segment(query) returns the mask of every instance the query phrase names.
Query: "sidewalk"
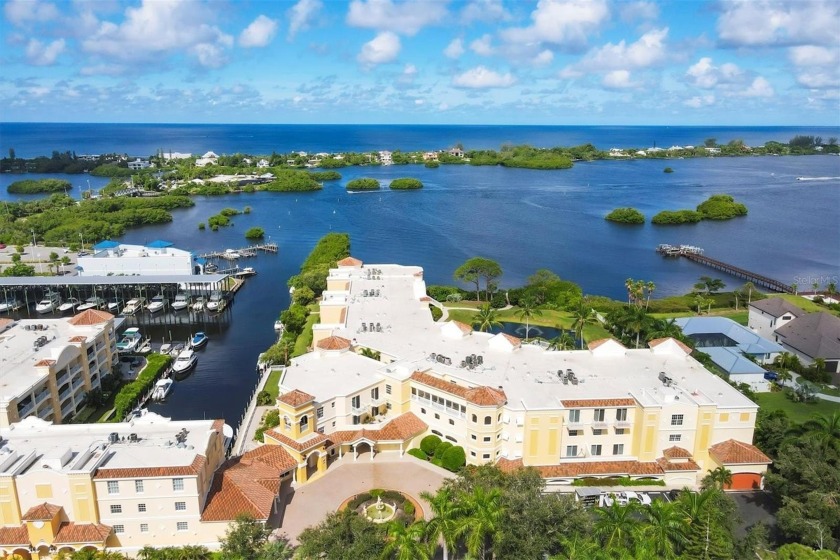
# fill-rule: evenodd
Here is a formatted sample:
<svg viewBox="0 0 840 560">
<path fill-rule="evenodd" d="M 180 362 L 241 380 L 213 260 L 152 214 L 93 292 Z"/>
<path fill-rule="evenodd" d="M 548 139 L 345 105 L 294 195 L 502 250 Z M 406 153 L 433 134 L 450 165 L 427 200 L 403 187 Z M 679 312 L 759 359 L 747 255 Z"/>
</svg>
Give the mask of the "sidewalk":
<svg viewBox="0 0 840 560">
<path fill-rule="evenodd" d="M 840 397 L 826 394 L 822 393 L 817 393 L 814 395 L 818 398 L 831 402 L 840 403 Z M 799 385 L 799 381 L 800 375 L 791 371 L 792 381 L 794 385 Z"/>
</svg>

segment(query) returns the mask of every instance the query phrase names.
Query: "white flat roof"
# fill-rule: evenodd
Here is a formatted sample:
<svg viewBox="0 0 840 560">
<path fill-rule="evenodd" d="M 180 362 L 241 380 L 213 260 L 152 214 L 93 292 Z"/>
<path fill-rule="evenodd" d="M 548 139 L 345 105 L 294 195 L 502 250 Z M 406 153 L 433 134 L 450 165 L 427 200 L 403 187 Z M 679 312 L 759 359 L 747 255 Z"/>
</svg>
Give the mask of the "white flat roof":
<svg viewBox="0 0 840 560">
<path fill-rule="evenodd" d="M 118 247 L 103 249 L 97 251 L 91 255 L 78 257 L 78 261 L 81 263 L 88 259 L 100 259 L 107 258 L 111 259 L 126 258 L 151 257 L 169 258 L 176 257 L 184 258 L 187 257 L 191 258 L 192 254 L 188 251 L 176 248 L 171 246 L 163 248 L 154 248 L 141 245 L 121 244 Z"/>
</svg>

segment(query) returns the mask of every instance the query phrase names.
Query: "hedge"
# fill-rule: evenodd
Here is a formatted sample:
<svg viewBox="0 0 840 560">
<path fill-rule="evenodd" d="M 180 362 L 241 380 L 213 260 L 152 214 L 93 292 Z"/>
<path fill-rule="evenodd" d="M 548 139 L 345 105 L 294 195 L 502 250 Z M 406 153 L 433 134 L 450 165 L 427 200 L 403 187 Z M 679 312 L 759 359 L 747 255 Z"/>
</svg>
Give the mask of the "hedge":
<svg viewBox="0 0 840 560">
<path fill-rule="evenodd" d="M 425 461 L 428 460 L 428 455 L 421 449 L 418 448 L 414 448 L 407 451 L 408 454 L 417 458 Z"/>
<path fill-rule="evenodd" d="M 390 189 L 399 190 L 411 190 L 420 189 L 423 187 L 423 183 L 419 180 L 415 178 L 398 178 L 393 180 L 392 180 L 389 186 Z"/>
<path fill-rule="evenodd" d="M 122 387 L 118 394 L 116 395 L 114 403 L 114 422 L 121 422 L 145 392 L 152 387 L 161 372 L 171 363 L 172 359 L 170 355 L 156 354 L 149 354 L 146 359 L 148 363 L 135 380 Z"/>
<path fill-rule="evenodd" d="M 626 486 L 630 487 L 635 486 L 665 486 L 664 480 L 650 479 L 644 479 L 640 480 L 627 477 L 612 477 L 602 478 L 586 477 L 588 478 L 577 479 L 572 482 L 572 486 Z"/>
<path fill-rule="evenodd" d="M 445 451 L 441 457 L 442 465 L 444 468 L 452 472 L 457 472 L 462 468 L 463 468 L 466 462 L 466 455 L 462 446 L 452 446 Z"/>
<path fill-rule="evenodd" d="M 376 190 L 380 189 L 380 184 L 378 180 L 373 178 L 358 178 L 348 182 L 346 185 L 346 190 Z"/>
<path fill-rule="evenodd" d="M 447 441 L 443 441 L 437 445 L 434 451 L 434 456 L 442 459 L 443 456 L 446 451 L 454 445 Z"/>
<path fill-rule="evenodd" d="M 421 450 L 428 455 L 434 455 L 437 446 L 441 444 L 441 439 L 437 436 L 432 434 L 424 437 L 421 441 L 420 446 Z"/>
</svg>

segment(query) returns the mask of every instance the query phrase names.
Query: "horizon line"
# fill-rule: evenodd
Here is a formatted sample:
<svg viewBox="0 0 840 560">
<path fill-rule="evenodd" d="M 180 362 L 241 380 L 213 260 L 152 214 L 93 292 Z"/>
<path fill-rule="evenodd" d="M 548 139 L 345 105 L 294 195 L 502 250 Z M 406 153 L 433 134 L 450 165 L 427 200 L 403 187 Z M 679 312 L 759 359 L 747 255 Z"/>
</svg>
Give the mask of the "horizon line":
<svg viewBox="0 0 840 560">
<path fill-rule="evenodd" d="M 754 125 L 740 124 L 736 125 L 724 124 L 652 124 L 648 125 L 632 124 L 535 124 L 469 123 L 289 123 L 207 122 L 142 122 L 138 121 L 122 122 L 90 121 L 0 121 L 0 125 L 31 125 L 36 124 L 73 125 L 127 125 L 228 126 L 377 126 L 460 127 L 527 127 L 548 128 L 571 127 L 584 127 L 663 128 L 801 128 L 840 129 L 840 122 L 836 125 L 783 124 L 766 124 Z"/>
</svg>

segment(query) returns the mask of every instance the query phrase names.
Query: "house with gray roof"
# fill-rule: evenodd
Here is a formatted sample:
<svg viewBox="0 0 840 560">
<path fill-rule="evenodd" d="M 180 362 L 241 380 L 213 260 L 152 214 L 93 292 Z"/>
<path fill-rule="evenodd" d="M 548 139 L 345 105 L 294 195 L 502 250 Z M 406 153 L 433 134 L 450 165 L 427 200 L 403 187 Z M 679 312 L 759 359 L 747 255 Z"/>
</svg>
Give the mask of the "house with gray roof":
<svg viewBox="0 0 840 560">
<path fill-rule="evenodd" d="M 807 313 L 797 306 L 780 297 L 770 297 L 749 303 L 749 313 L 748 326 L 759 335 L 767 339 L 774 339 L 776 330 L 795 318 L 803 316 Z"/>
<path fill-rule="evenodd" d="M 840 383 L 840 318 L 826 312 L 805 314 L 790 321 L 775 330 L 775 338 L 786 350 L 797 355 L 804 364 L 808 365 L 813 363 L 817 358 L 825 359 L 826 371 L 832 374 L 832 383 Z"/>
</svg>

